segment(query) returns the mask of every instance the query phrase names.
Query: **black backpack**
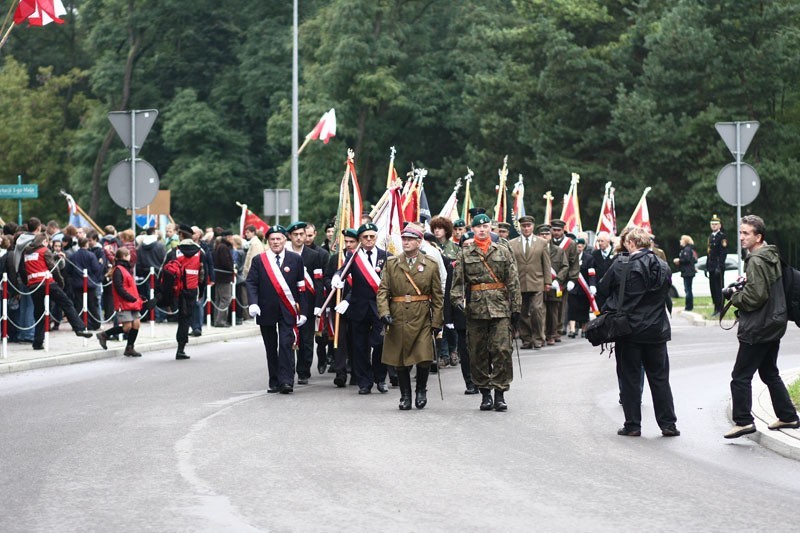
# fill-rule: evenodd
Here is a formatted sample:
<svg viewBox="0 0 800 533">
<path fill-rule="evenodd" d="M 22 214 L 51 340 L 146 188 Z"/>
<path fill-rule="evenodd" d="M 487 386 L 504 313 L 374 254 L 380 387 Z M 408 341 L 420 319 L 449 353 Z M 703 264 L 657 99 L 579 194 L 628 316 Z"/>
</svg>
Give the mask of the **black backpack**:
<svg viewBox="0 0 800 533">
<path fill-rule="evenodd" d="M 800 270 L 796 269 L 781 259 L 783 286 L 786 298 L 787 312 L 789 321 L 793 321 L 800 328 Z"/>
</svg>

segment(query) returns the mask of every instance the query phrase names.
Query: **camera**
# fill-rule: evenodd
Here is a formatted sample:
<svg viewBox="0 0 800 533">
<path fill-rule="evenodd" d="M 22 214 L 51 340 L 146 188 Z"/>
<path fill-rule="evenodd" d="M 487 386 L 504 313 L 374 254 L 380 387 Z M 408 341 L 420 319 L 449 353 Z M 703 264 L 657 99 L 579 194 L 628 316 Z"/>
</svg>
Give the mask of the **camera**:
<svg viewBox="0 0 800 533">
<path fill-rule="evenodd" d="M 741 280 L 731 284 L 727 287 L 723 288 L 722 293 L 723 297 L 729 300 L 732 296 L 734 292 L 741 291 L 744 287 L 746 283 L 746 280 Z"/>
</svg>

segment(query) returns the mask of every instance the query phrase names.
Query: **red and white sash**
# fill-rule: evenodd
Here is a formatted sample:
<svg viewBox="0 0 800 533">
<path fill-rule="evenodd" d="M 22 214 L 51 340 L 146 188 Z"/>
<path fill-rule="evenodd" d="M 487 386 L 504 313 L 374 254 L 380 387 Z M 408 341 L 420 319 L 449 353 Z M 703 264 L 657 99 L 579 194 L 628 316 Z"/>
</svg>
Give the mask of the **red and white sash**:
<svg viewBox="0 0 800 533">
<path fill-rule="evenodd" d="M 277 294 L 280 301 L 294 319 L 293 329 L 295 340 L 294 344 L 297 345 L 299 341 L 299 332 L 297 326 L 298 310 L 296 302 L 289 286 L 276 263 L 269 258 L 266 252 L 261 254 L 262 264 Z"/>
<path fill-rule="evenodd" d="M 377 294 L 380 284 L 380 278 L 373 268 L 361 254 L 366 252 L 361 251 L 355 255 L 355 265 L 361 273 L 375 293 Z"/>
<path fill-rule="evenodd" d="M 306 290 L 310 292 L 312 295 L 316 295 L 316 291 L 314 285 L 314 281 L 306 268 L 304 268 L 304 272 L 305 286 Z"/>
<path fill-rule="evenodd" d="M 569 245 L 569 244 L 573 242 L 570 238 L 565 236 L 562 241 L 559 245 L 559 247 L 565 250 L 566 250 Z"/>
<path fill-rule="evenodd" d="M 582 273 L 580 273 L 578 278 L 578 282 L 580 286 L 583 290 L 585 294 L 589 301 L 591 310 L 596 316 L 600 314 L 600 311 L 597 305 L 595 296 L 591 294 L 591 292 L 588 284 Z M 592 275 L 591 273 L 594 269 L 590 269 L 590 275 Z"/>
</svg>

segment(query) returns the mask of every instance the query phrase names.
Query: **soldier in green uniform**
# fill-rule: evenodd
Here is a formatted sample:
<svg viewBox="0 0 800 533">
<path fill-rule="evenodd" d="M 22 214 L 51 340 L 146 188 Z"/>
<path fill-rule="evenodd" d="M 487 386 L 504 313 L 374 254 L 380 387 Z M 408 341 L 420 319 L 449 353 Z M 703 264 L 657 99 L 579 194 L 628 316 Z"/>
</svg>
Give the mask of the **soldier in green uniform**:
<svg viewBox="0 0 800 533">
<path fill-rule="evenodd" d="M 565 233 L 566 221 L 559 219 L 553 219 L 550 224 L 551 226 L 551 243 L 559 247 L 564 251 L 566 259 L 568 263 L 568 273 L 566 282 L 567 286 L 561 286 L 565 294 L 572 290 L 577 282 L 580 271 L 579 255 L 574 235 Z M 555 342 L 561 342 L 561 335 L 565 333 L 564 324 L 566 316 L 567 304 L 567 298 L 566 296 L 559 301 L 560 308 L 557 329 L 557 334 L 554 338 Z"/>
<path fill-rule="evenodd" d="M 507 246 L 491 241 L 491 221 L 487 215 L 479 214 L 472 219 L 474 241 L 463 248 L 456 262 L 451 297 L 452 305 L 465 310 L 467 321 L 467 330 L 472 378 L 482 394 L 481 410 L 505 411 L 507 407 L 504 394 L 513 378 L 511 325 L 516 327 L 520 318 L 521 300 L 518 272 L 512 253 Z M 469 300 L 465 301 L 467 289 L 469 289 Z M 495 392 L 493 401 L 491 393 L 493 388 Z"/>
<path fill-rule="evenodd" d="M 417 365 L 415 406 L 420 410 L 427 404 L 426 387 L 431 363 L 434 358 L 434 337 L 442 330 L 443 291 L 437 263 L 419 252 L 424 232 L 410 223 L 401 233 L 403 253 L 388 259 L 383 274 L 377 296 L 378 313 L 385 327 L 382 362 L 397 369 L 401 395 L 399 410 L 411 410 L 411 392 L 410 367 Z"/>
<path fill-rule="evenodd" d="M 569 264 L 563 249 L 551 241 L 551 226 L 544 223 L 536 227 L 535 232 L 548 242 L 548 250 L 550 258 L 551 268 L 550 276 L 552 280 L 551 288 L 545 292 L 544 297 L 546 310 L 545 329 L 546 345 L 552 345 L 560 341 L 559 323 L 561 314 L 561 303 L 567 291 L 564 290 L 567 283 Z"/>
</svg>

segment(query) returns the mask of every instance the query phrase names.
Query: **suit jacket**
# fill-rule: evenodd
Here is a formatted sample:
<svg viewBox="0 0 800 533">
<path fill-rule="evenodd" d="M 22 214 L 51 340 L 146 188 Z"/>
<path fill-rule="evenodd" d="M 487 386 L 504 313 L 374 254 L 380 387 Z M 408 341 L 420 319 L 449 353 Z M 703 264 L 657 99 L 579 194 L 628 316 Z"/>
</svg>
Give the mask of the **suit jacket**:
<svg viewBox="0 0 800 533">
<path fill-rule="evenodd" d="M 358 321 L 369 320 L 379 316 L 378 313 L 376 299 L 376 293 L 372 288 L 362 273 L 354 263 L 349 271 L 352 281 L 352 286 L 349 292 L 344 299 L 349 302 L 349 308 L 345 315 L 349 320 Z M 373 257 L 374 268 L 376 272 L 380 277 L 389 255 L 385 250 L 375 247 Z M 347 252 L 343 265 L 346 265 L 351 259 L 353 253 Z M 367 259 L 364 255 L 364 262 L 369 266 Z M 342 273 L 341 269 L 337 272 Z"/>
<path fill-rule="evenodd" d="M 280 321 L 292 325 L 296 323 L 295 319 L 280 300 L 277 292 L 270 279 L 266 269 L 272 267 L 263 263 L 263 254 L 254 257 L 246 280 L 249 302 L 258 304 L 262 311 L 255 321 L 259 324 L 273 325 Z M 280 270 L 290 289 L 295 301 L 300 307 L 299 314 L 309 317 L 309 311 L 308 300 L 301 296 L 298 286 L 298 282 L 304 282 L 304 265 L 300 255 L 290 251 L 286 250 Z M 269 249 L 266 253 L 269 259 L 274 259 L 274 255 Z"/>
<path fill-rule="evenodd" d="M 319 251 L 306 246 L 304 246 L 301 255 L 303 262 L 305 268 L 312 280 L 315 291 L 313 295 L 309 292 L 306 293 L 306 298 L 308 299 L 310 307 L 320 307 L 324 301 L 323 293 L 324 285 L 322 274 L 321 272 L 319 277 L 315 277 L 314 271 L 319 270 L 324 272 L 326 266 L 322 256 Z"/>
<path fill-rule="evenodd" d="M 599 282 L 610 268 L 614 261 L 616 256 L 612 253 L 609 254 L 608 258 L 604 259 L 600 249 L 596 249 L 591 252 L 593 263 L 596 273 L 596 281 Z"/>
<path fill-rule="evenodd" d="M 570 239 L 570 243 L 561 249 L 565 252 L 566 258 L 568 262 L 568 275 L 567 280 L 577 282 L 578 276 L 580 272 L 580 268 L 577 245 L 574 239 Z M 558 243 L 553 238 L 552 243 L 557 246 L 568 237 L 563 237 Z"/>
<path fill-rule="evenodd" d="M 531 234 L 531 243 L 527 253 L 523 253 L 523 245 L 524 237 L 520 236 L 510 241 L 509 246 L 516 260 L 520 281 L 520 292 L 542 292 L 548 289 L 551 283 L 551 262 L 546 240 Z"/>
</svg>

